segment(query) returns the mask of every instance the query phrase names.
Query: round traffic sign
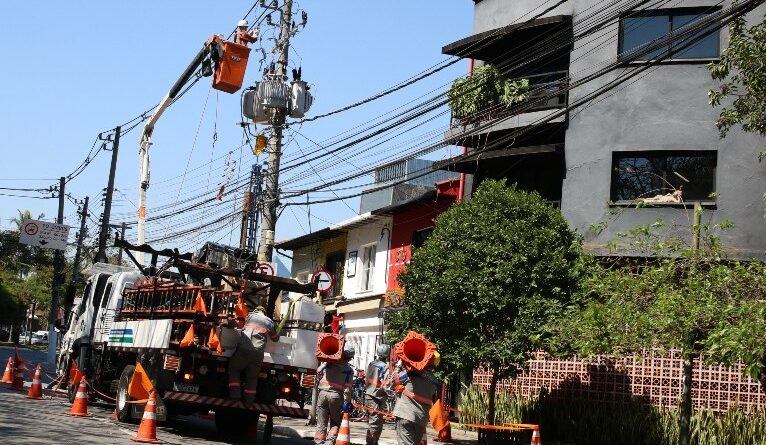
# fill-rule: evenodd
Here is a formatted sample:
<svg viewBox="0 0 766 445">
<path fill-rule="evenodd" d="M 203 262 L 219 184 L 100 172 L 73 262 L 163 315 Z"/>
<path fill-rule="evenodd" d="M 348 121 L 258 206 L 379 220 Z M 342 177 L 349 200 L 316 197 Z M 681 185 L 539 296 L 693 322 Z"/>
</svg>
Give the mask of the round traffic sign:
<svg viewBox="0 0 766 445">
<path fill-rule="evenodd" d="M 37 234 L 39 230 L 39 228 L 37 224 L 33 222 L 29 222 L 24 225 L 24 232 L 28 235 L 32 235 L 30 236 Z"/>
<path fill-rule="evenodd" d="M 312 276 L 311 282 L 317 284 L 317 290 L 322 293 L 325 293 L 332 289 L 335 283 L 333 275 L 326 269 L 321 268 L 316 270 Z"/>
<path fill-rule="evenodd" d="M 271 276 L 275 276 L 275 272 L 274 268 L 271 264 L 267 263 L 258 263 L 258 264 L 255 269 L 255 272 L 261 274 Z"/>
</svg>

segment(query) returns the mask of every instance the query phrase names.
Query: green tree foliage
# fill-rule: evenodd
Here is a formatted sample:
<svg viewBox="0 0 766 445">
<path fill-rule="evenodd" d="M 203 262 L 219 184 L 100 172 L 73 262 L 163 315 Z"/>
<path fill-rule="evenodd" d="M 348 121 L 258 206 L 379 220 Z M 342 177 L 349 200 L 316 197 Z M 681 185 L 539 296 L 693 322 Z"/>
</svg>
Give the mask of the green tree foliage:
<svg viewBox="0 0 766 445">
<path fill-rule="evenodd" d="M 545 346 L 550 337 L 551 327 L 570 304 L 580 271 L 580 240 L 570 229 L 559 211 L 546 204 L 538 194 L 519 191 L 503 182 L 487 180 L 482 183 L 471 200 L 455 204 L 437 219 L 434 230 L 423 246 L 415 250 L 411 262 L 399 279 L 405 290 L 405 308 L 391 317 L 389 328 L 389 340 L 399 341 L 407 330 L 419 331 L 437 344 L 442 354 L 443 374 L 450 374 L 482 365 L 494 370 L 492 396 L 499 378 L 514 375 L 523 369 L 531 351 Z M 490 400 L 489 422 L 494 418 L 493 396 Z"/>
<path fill-rule="evenodd" d="M 462 119 L 470 120 L 478 114 L 486 113 L 493 114 L 499 106 L 508 107 L 528 99 L 529 79 L 509 79 L 501 75 L 492 65 L 486 64 L 475 69 L 470 77 L 456 79 L 448 92 L 449 104 L 455 117 Z"/>
<path fill-rule="evenodd" d="M 723 138 L 733 126 L 741 125 L 743 130 L 766 136 L 766 62 L 766 21 L 747 29 L 744 17 L 735 20 L 729 26 L 730 35 L 728 48 L 724 52 L 718 62 L 713 62 L 709 66 L 712 77 L 721 83 L 718 89 L 708 92 L 711 106 L 717 107 L 729 100 L 734 100 L 721 110 L 717 125 Z"/>
</svg>

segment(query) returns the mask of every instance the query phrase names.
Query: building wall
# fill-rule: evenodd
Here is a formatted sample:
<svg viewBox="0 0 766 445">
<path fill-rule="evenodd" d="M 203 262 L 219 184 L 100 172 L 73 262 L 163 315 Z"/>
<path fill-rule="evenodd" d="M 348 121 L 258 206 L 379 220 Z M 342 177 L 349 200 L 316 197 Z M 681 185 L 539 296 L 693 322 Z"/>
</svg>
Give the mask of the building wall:
<svg viewBox="0 0 766 445">
<path fill-rule="evenodd" d="M 331 239 L 322 241 L 315 244 L 295 249 L 293 252 L 293 256 L 291 268 L 291 277 L 303 282 L 307 282 L 310 278 L 314 271 L 320 267 L 326 267 L 326 255 L 341 251 L 345 251 L 347 239 L 346 233 Z M 336 282 L 336 286 L 343 286 L 343 277 L 335 277 Z"/>
<path fill-rule="evenodd" d="M 387 265 L 386 260 L 388 252 L 388 240 L 384 228 L 390 231 L 391 223 L 391 217 L 382 217 L 380 219 L 350 230 L 347 235 L 347 239 L 345 276 L 343 282 L 342 294 L 348 299 L 364 297 L 384 293 L 386 289 Z M 375 244 L 376 250 L 375 263 L 373 271 L 371 290 L 362 290 L 362 271 L 363 247 Z M 356 251 L 357 255 L 355 267 L 351 265 L 349 254 Z M 353 269 L 353 276 L 349 276 Z"/>
<path fill-rule="evenodd" d="M 355 357 L 351 362 L 352 366 L 358 369 L 365 369 L 367 365 L 374 359 L 375 350 L 380 341 L 380 320 L 378 317 L 378 310 L 367 310 L 351 313 L 344 314 L 344 321 L 346 340 L 350 345 L 354 346 L 356 352 Z"/>
<path fill-rule="evenodd" d="M 661 219 L 665 222 L 664 234 L 690 239 L 691 208 L 631 208 L 610 206 L 612 153 L 622 151 L 661 150 L 717 150 L 716 191 L 718 195 L 715 205 L 704 209 L 703 222 L 714 224 L 728 219 L 734 222 L 735 227 L 719 234 L 725 250 L 734 256 L 742 258 L 763 257 L 766 249 L 766 227 L 764 223 L 762 195 L 766 188 L 766 163 L 757 163 L 757 154 L 766 141 L 762 138 L 733 129 L 724 140 L 719 137 L 715 124 L 720 109 L 709 107 L 706 93 L 716 86 L 706 67 L 706 61 L 690 63 L 666 63 L 654 68 L 616 88 L 587 106 L 571 112 L 565 139 L 566 172 L 563 184 L 561 209 L 571 226 L 585 237 L 586 247 L 597 253 L 608 253 L 607 243 L 621 240 L 617 233 Z M 615 61 L 618 53 L 618 19 L 591 37 L 576 42 L 571 58 L 570 75 L 573 82 L 594 71 L 594 67 Z M 540 1 L 524 0 L 509 2 L 502 0 L 483 0 L 475 6 L 474 31 L 480 32 L 518 22 L 521 17 L 532 17 Z M 573 0 L 545 15 L 571 14 L 577 31 L 579 18 L 595 5 L 595 0 Z M 618 69 L 569 93 L 570 104 L 619 76 L 624 69 Z M 682 0 L 670 3 L 674 7 L 695 7 L 716 5 L 716 0 Z M 761 18 L 766 11 L 766 6 L 762 6 L 748 16 L 751 21 Z M 724 49 L 728 41 L 727 29 L 721 29 L 720 45 Z M 590 229 L 592 225 L 606 222 L 608 226 L 598 234 Z M 628 1 L 623 1 L 615 8 L 624 8 Z M 621 253 L 631 253 L 626 245 Z"/>
<path fill-rule="evenodd" d="M 387 289 L 395 289 L 400 287 L 397 277 L 406 267 L 411 258 L 413 234 L 419 230 L 433 227 L 435 218 L 455 202 L 459 187 L 459 180 L 439 185 L 439 194 L 436 202 L 427 202 L 412 206 L 393 215 L 393 224 L 391 234 L 391 249 L 389 253 L 389 271 Z"/>
</svg>

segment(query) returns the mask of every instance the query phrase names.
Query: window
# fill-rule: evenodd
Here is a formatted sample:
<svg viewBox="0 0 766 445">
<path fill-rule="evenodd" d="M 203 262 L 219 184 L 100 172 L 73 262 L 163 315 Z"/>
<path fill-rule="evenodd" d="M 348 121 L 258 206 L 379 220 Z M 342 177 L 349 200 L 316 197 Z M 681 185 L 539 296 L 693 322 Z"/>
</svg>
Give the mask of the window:
<svg viewBox="0 0 766 445">
<path fill-rule="evenodd" d="M 297 281 L 302 284 L 307 284 L 309 279 L 309 272 L 307 271 L 303 271 L 305 272 L 301 272 L 296 275 L 296 281 Z"/>
<path fill-rule="evenodd" d="M 412 245 L 414 248 L 418 248 L 422 246 L 433 231 L 433 227 L 423 229 L 419 230 L 413 232 L 412 241 Z"/>
<path fill-rule="evenodd" d="M 360 285 L 360 290 L 365 291 L 371 290 L 373 286 L 376 249 L 376 245 L 375 244 L 362 247 L 363 252 L 362 259 L 362 271 Z"/>
<path fill-rule="evenodd" d="M 611 199 L 614 201 L 635 200 L 643 198 L 649 198 L 681 191 L 681 198 L 685 201 L 699 201 L 712 200 L 711 195 L 715 189 L 716 151 L 683 151 L 679 152 L 655 151 L 645 152 L 617 152 L 613 154 Z"/>
<path fill-rule="evenodd" d="M 718 58 L 720 49 L 719 40 L 719 33 L 717 29 L 684 49 L 687 43 L 710 31 L 710 28 L 701 29 L 693 35 L 683 39 L 670 38 L 666 46 L 644 54 L 645 46 L 656 39 L 661 39 L 669 35 L 687 30 L 686 26 L 694 27 L 696 21 L 716 11 L 717 8 L 682 8 L 671 10 L 656 10 L 637 13 L 622 18 L 620 25 L 620 40 L 619 49 L 620 57 L 631 58 L 636 55 L 638 60 L 650 60 L 659 58 L 669 53 L 668 59 L 711 59 Z"/>
<path fill-rule="evenodd" d="M 328 293 L 329 296 L 334 297 L 339 295 L 342 288 L 342 281 L 344 272 L 346 252 L 341 250 L 326 255 L 326 268 L 332 275 L 335 281 L 332 287 Z"/>
</svg>

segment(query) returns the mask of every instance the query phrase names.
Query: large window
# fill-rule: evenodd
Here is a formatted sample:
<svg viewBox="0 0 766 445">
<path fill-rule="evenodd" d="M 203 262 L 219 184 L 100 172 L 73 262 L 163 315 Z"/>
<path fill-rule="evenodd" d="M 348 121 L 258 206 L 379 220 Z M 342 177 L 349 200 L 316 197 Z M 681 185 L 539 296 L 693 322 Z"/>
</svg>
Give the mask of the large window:
<svg viewBox="0 0 766 445">
<path fill-rule="evenodd" d="M 717 8 L 680 8 L 682 9 L 646 11 L 623 17 L 620 24 L 620 41 L 619 50 L 621 58 L 632 58 L 635 54 L 639 60 L 653 60 L 664 56 L 669 53 L 668 59 L 713 59 L 719 57 L 719 31 L 715 30 L 710 34 L 700 38 L 701 35 L 710 31 L 710 27 L 701 28 L 692 35 L 684 39 L 672 37 L 701 24 L 697 20 L 715 12 Z M 646 45 L 655 40 L 663 38 L 672 35 L 666 45 L 655 50 L 644 53 L 648 49 Z M 697 41 L 687 48 L 683 47 L 691 41 Z"/>
<path fill-rule="evenodd" d="M 612 201 L 638 200 L 657 197 L 680 192 L 682 201 L 701 201 L 712 200 L 711 195 L 715 190 L 716 151 L 694 151 L 666 152 L 648 151 L 646 152 L 615 152 L 613 156 L 611 197 Z M 663 202 L 660 198 L 657 202 Z"/>
<path fill-rule="evenodd" d="M 362 272 L 360 284 L 360 290 L 367 291 L 372 289 L 374 281 L 374 273 L 376 250 L 376 244 L 362 247 L 363 254 L 362 255 Z"/>
</svg>

